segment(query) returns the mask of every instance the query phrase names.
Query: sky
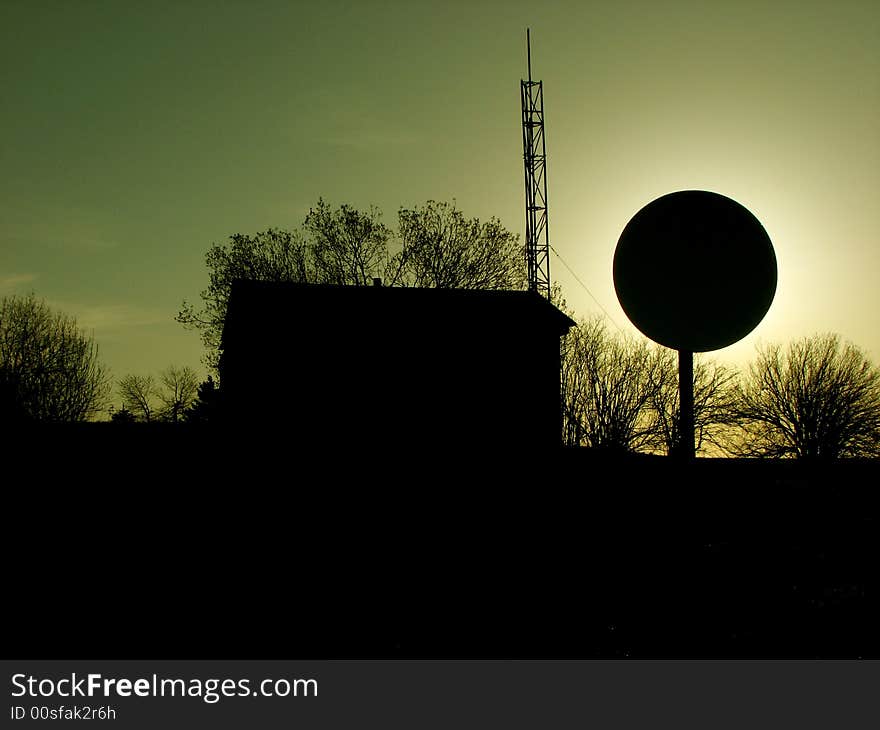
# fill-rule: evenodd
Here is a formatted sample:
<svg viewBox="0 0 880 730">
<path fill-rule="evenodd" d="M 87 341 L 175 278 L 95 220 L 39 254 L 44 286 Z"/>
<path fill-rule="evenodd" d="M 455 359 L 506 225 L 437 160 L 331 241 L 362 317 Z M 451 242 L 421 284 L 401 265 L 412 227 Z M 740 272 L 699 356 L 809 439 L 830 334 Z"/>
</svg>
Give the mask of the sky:
<svg viewBox="0 0 880 730">
<path fill-rule="evenodd" d="M 498 219 L 522 236 L 525 218 L 519 80 L 526 75 L 525 29 L 531 27 L 533 78 L 544 81 L 550 243 L 574 274 L 554 255 L 550 271 L 578 316 L 606 312 L 616 327 L 639 336 L 617 303 L 611 274 L 615 243 L 628 220 L 649 201 L 674 190 L 706 188 L 737 200 L 757 215 L 772 239 L 780 269 L 776 299 L 754 333 L 712 357 L 733 364 L 748 362 L 760 342 L 785 342 L 819 332 L 835 331 L 880 362 L 880 206 L 880 4 L 876 0 L 565 2 L 371 0 L 111 2 L 44 0 L 0 0 L 0 169 L 0 295 L 33 293 L 72 315 L 93 334 L 113 375 L 156 373 L 167 365 L 189 365 L 204 374 L 200 337 L 173 321 L 184 299 L 197 302 L 207 283 L 206 250 L 235 233 L 297 227 L 320 196 L 333 205 L 378 206 L 393 226 L 398 208 L 453 198 L 467 216 Z"/>
</svg>

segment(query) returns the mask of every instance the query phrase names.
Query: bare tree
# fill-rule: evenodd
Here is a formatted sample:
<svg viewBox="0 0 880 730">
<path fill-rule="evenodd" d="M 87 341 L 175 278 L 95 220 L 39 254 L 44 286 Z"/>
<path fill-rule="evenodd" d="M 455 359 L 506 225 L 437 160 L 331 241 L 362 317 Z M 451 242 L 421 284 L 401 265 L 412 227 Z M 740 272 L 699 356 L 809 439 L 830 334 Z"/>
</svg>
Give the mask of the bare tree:
<svg viewBox="0 0 880 730">
<path fill-rule="evenodd" d="M 412 286 L 430 288 L 499 289 L 521 289 L 525 281 L 525 261 L 522 247 L 517 236 L 509 231 L 495 217 L 482 224 L 477 218 L 468 219 L 451 203 L 429 201 L 423 206 L 399 210 L 399 233 L 402 244 L 399 282 Z"/>
<path fill-rule="evenodd" d="M 737 372 L 726 366 L 704 358 L 697 354 L 694 360 L 693 382 L 694 392 L 694 405 L 695 447 L 697 451 L 710 446 L 718 450 L 724 450 L 731 426 L 737 421 Z M 662 348 L 657 351 L 662 364 L 655 372 L 658 379 L 652 391 L 652 407 L 654 414 L 654 447 L 669 454 L 675 452 L 681 444 L 678 378 L 676 354 L 671 350 Z"/>
<path fill-rule="evenodd" d="M 467 219 L 452 205 L 430 201 L 425 206 L 399 210 L 399 242 L 392 247 L 394 233 L 382 223 L 380 211 L 373 207 L 363 213 L 345 204 L 334 210 L 322 200 L 307 215 L 300 232 L 272 229 L 252 235 L 236 234 L 224 245 L 212 245 L 206 256 L 210 284 L 201 293 L 202 309 L 186 301 L 175 319 L 186 327 L 199 330 L 206 349 L 205 364 L 216 373 L 219 360 L 219 348 L 232 281 L 238 279 L 355 285 L 368 285 L 375 276 L 381 278 L 387 286 L 444 287 L 498 289 L 521 289 L 525 278 L 525 260 L 517 236 L 506 230 L 496 218 L 482 224 L 478 219 Z"/>
<path fill-rule="evenodd" d="M 650 447 L 654 441 L 656 428 L 651 408 L 654 394 L 664 364 L 661 357 L 645 343 L 621 335 L 612 337 L 602 319 L 595 317 L 580 322 L 578 327 L 571 330 L 564 340 L 562 365 L 563 441 L 567 444 L 635 451 Z"/>
<path fill-rule="evenodd" d="M 153 420 L 156 412 L 156 402 L 159 392 L 152 375 L 141 376 L 137 375 L 127 375 L 118 381 L 117 390 L 123 401 L 124 407 L 135 414 L 142 421 L 149 422 Z"/>
<path fill-rule="evenodd" d="M 563 423 L 562 443 L 567 446 L 582 446 L 586 440 L 586 426 L 583 414 L 588 398 L 588 375 L 585 363 L 589 337 L 606 334 L 605 330 L 593 331 L 590 326 L 597 327 L 599 323 L 595 321 L 587 322 L 581 320 L 578 326 L 569 330 L 562 340 L 560 361 L 561 365 L 560 380 Z"/>
<path fill-rule="evenodd" d="M 186 366 L 182 367 L 172 365 L 159 373 L 158 382 L 151 374 L 143 375 L 127 375 L 119 380 L 117 390 L 123 401 L 123 407 L 133 412 L 139 421 L 148 422 L 164 420 L 176 423 L 183 419 L 184 414 L 193 404 L 197 396 L 199 381 L 195 371 Z"/>
<path fill-rule="evenodd" d="M 358 285 L 369 285 L 374 277 L 383 277 L 389 264 L 389 251 L 388 242 L 392 234 L 391 230 L 381 223 L 381 213 L 373 206 L 365 214 L 345 204 L 335 211 L 320 198 L 317 205 L 311 209 L 303 224 L 310 237 L 310 248 L 315 280 L 322 283 Z"/>
<path fill-rule="evenodd" d="M 799 340 L 784 350 L 778 345 L 769 345 L 759 349 L 757 360 L 750 366 L 748 378 L 741 387 L 739 395 L 739 413 L 741 420 L 741 437 L 732 449 L 737 455 L 833 459 L 843 457 L 880 456 L 880 370 L 870 362 L 864 353 L 852 344 L 842 344 L 837 335 L 827 334 Z"/>
<path fill-rule="evenodd" d="M 199 378 L 192 369 L 186 366 L 179 368 L 172 365 L 160 373 L 160 379 L 164 388 L 159 391 L 158 395 L 162 405 L 160 416 L 166 420 L 176 423 L 180 421 L 184 413 L 191 407 L 197 396 L 199 384 Z"/>
<path fill-rule="evenodd" d="M 109 373 L 98 359 L 98 347 L 93 338 L 79 329 L 74 318 L 53 310 L 43 301 L 31 294 L 25 297 L 13 296 L 0 299 L 0 400 L 5 402 L 0 404 L 6 415 L 38 421 L 65 422 L 88 420 L 106 407 L 110 386 Z"/>
</svg>

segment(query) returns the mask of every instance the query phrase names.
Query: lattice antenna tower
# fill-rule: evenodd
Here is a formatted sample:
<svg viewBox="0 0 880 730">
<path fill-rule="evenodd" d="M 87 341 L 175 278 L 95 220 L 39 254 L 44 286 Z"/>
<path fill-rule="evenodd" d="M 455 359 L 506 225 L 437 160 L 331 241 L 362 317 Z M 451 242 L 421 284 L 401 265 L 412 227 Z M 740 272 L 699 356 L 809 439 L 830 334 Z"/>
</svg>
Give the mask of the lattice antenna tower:
<svg viewBox="0 0 880 730">
<path fill-rule="evenodd" d="M 528 289 L 550 299 L 550 273 L 547 205 L 546 150 L 544 126 L 543 91 L 542 81 L 533 81 L 531 73 L 530 32 L 527 28 L 527 48 L 528 80 L 521 80 L 521 90 L 526 212 L 526 239 L 525 244 L 528 281 Z"/>
</svg>

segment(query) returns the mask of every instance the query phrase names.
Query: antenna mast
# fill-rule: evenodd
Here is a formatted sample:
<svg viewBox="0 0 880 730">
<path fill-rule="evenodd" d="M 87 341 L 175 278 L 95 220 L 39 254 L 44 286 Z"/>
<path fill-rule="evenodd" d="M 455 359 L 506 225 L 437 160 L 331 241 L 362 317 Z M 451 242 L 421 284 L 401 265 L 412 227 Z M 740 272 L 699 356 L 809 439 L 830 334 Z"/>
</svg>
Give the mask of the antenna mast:
<svg viewBox="0 0 880 730">
<path fill-rule="evenodd" d="M 528 289 L 550 299 L 549 246 L 547 212 L 546 151 L 544 128 L 543 93 L 542 81 L 533 81 L 531 73 L 530 31 L 527 28 L 527 49 L 528 81 L 521 80 L 521 91 L 526 213 L 526 238 L 525 242 L 528 282 Z"/>
</svg>

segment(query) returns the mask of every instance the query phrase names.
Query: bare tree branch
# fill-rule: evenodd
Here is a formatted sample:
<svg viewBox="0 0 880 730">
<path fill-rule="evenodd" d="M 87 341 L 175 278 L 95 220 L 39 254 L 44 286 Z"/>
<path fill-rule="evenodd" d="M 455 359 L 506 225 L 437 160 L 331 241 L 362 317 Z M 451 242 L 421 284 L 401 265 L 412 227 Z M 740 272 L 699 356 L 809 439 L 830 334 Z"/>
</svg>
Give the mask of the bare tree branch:
<svg viewBox="0 0 880 730">
<path fill-rule="evenodd" d="M 98 359 L 98 347 L 93 337 L 82 332 L 72 317 L 54 311 L 32 294 L 26 297 L 4 297 L 0 302 L 0 399 L 7 415 L 39 421 L 67 422 L 87 420 L 106 408 L 110 387 L 109 373 Z"/>
<path fill-rule="evenodd" d="M 424 206 L 399 210 L 399 234 L 402 242 L 401 265 L 405 273 L 401 278 L 406 285 L 433 288 L 496 289 L 521 289 L 525 280 L 525 259 L 519 239 L 494 218 L 482 224 L 477 218 L 468 219 L 451 203 L 428 201 Z"/>
<path fill-rule="evenodd" d="M 335 210 L 321 199 L 305 218 L 301 233 L 272 229 L 252 235 L 234 234 L 225 245 L 213 245 L 206 255 L 210 285 L 201 292 L 202 309 L 184 301 L 176 320 L 186 327 L 200 331 L 206 349 L 205 364 L 215 373 L 218 368 L 220 343 L 232 281 L 236 279 L 353 285 L 369 285 L 374 277 L 381 278 L 386 286 L 403 286 L 496 289 L 521 289 L 525 278 L 524 253 L 517 236 L 506 230 L 496 218 L 482 224 L 478 219 L 467 219 L 453 205 L 429 201 L 423 206 L 399 211 L 399 249 L 391 253 L 393 232 L 381 222 L 381 214 L 374 206 L 364 213 L 344 204 Z"/>
<path fill-rule="evenodd" d="M 152 375 L 141 376 L 135 375 L 127 375 L 118 381 L 117 390 L 123 401 L 124 407 L 137 415 L 138 419 L 148 422 L 153 420 L 156 408 L 155 400 L 158 395 L 158 390 Z"/>
<path fill-rule="evenodd" d="M 195 372 L 189 367 L 178 368 L 172 365 L 160 373 L 160 379 L 164 388 L 157 393 L 162 405 L 160 417 L 175 423 L 179 422 L 185 412 L 191 407 L 197 396 L 199 385 L 199 379 Z"/>
<path fill-rule="evenodd" d="M 582 320 L 564 339 L 562 360 L 563 442 L 567 444 L 633 451 L 649 448 L 655 440 L 655 424 L 651 407 L 654 392 L 661 381 L 660 371 L 664 364 L 662 359 L 644 343 L 620 336 L 611 336 L 602 318 Z"/>
<path fill-rule="evenodd" d="M 738 411 L 741 421 L 740 437 L 730 450 L 739 455 L 771 457 L 830 458 L 880 455 L 880 370 L 871 364 L 863 352 L 851 344 L 842 344 L 837 335 L 827 334 L 804 339 L 791 344 L 784 352 L 779 345 L 769 345 L 762 348 L 738 394 Z"/>
</svg>

